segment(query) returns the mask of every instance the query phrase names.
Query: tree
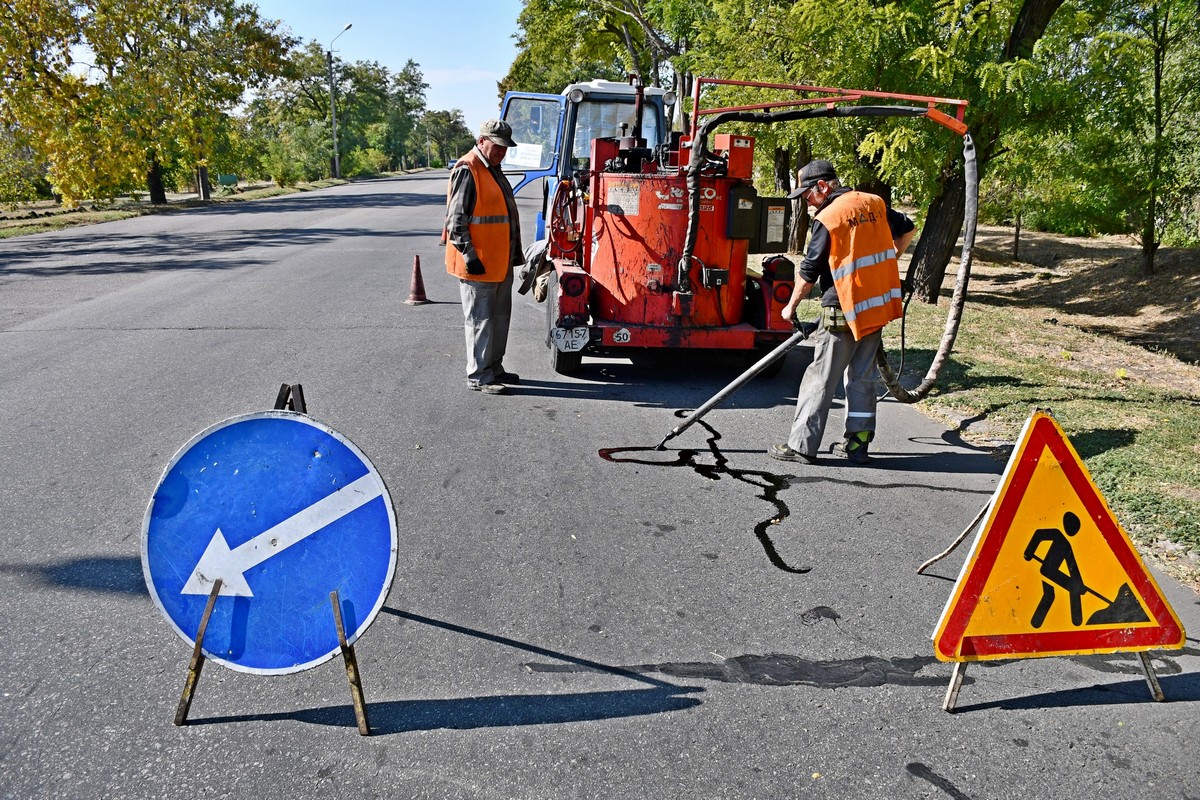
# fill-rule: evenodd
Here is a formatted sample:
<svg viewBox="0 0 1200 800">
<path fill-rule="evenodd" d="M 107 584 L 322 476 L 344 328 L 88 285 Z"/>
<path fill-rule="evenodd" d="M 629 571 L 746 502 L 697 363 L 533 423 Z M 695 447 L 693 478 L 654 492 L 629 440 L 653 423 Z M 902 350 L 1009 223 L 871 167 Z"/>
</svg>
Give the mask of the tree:
<svg viewBox="0 0 1200 800">
<path fill-rule="evenodd" d="M 410 138 L 410 146 L 414 152 L 426 152 L 426 166 L 431 166 L 431 156 L 444 163 L 450 158 L 456 158 L 471 149 L 475 141 L 475 137 L 465 123 L 461 109 L 427 111 L 420 118 Z"/>
<path fill-rule="evenodd" d="M 394 74 L 376 62 L 344 62 L 334 56 L 332 60 L 332 74 L 336 98 L 339 153 L 343 155 L 343 174 L 351 175 L 397 168 L 407 159 L 409 138 L 418 117 L 425 109 L 425 91 L 428 87 L 417 63 L 410 59 L 401 71 Z M 316 135 L 301 138 L 324 154 L 326 168 L 319 175 L 305 176 L 313 178 L 331 174 L 332 138 L 330 112 L 330 70 L 326 55 L 320 43 L 314 41 L 297 48 L 288 54 L 284 77 L 262 94 L 252 117 L 260 135 L 270 137 L 273 130 L 281 134 L 286 124 L 293 140 L 300 127 L 323 132 L 323 141 Z"/>
<path fill-rule="evenodd" d="M 49 197 L 49 186 L 45 180 L 45 165 L 39 161 L 26 131 L 16 127 L 0 127 L 0 202 L 13 203 L 32 200 L 38 197 Z"/>
<path fill-rule="evenodd" d="M 967 119 L 976 147 L 976 158 L 981 175 L 995 152 L 1005 129 L 1024 118 L 1048 115 L 1052 110 L 1035 102 L 1040 97 L 1033 87 L 1044 73 L 1032 59 L 1034 48 L 1064 0 L 1023 0 L 1009 19 L 991 20 L 991 13 L 962 0 L 956 0 L 958 19 L 945 18 L 954 25 L 949 47 L 943 49 L 931 43 L 920 51 L 927 69 L 946 68 L 949 59 L 965 59 L 969 67 L 960 77 L 964 95 L 975 103 Z M 937 175 L 938 190 L 931 201 L 920 240 L 910 263 L 910 285 L 921 300 L 934 305 L 963 225 L 966 190 L 965 175 L 957 162 L 947 161 Z M 990 41 L 998 29 L 1007 31 L 1003 47 L 997 53 Z M 961 37 L 961 54 L 953 44 Z"/>
<path fill-rule="evenodd" d="M 508 73 L 498 86 L 501 97 L 507 91 L 558 93 L 568 84 L 596 79 L 624 80 L 629 73 L 647 67 L 640 55 L 640 38 L 627 22 L 613 21 L 593 0 L 527 0 L 518 18 L 517 53 Z"/>
<path fill-rule="evenodd" d="M 392 76 L 384 134 L 381 149 L 390 159 L 390 166 L 394 169 L 402 166 L 409 159 L 408 140 L 426 106 L 425 92 L 428 88 L 418 64 L 410 59 L 401 71 Z"/>
<path fill-rule="evenodd" d="M 1141 244 L 1143 274 L 1153 274 L 1155 257 L 1175 207 L 1197 197 L 1195 182 L 1188 190 L 1180 185 L 1196 152 L 1195 125 L 1200 88 L 1195 59 L 1200 55 L 1200 8 L 1191 0 L 1131 0 L 1118 6 L 1113 16 L 1115 27 L 1105 38 L 1111 40 L 1115 49 L 1138 66 L 1133 79 L 1119 88 L 1117 93 L 1137 115 L 1126 128 L 1113 132 L 1123 139 L 1128 176 L 1137 196 L 1131 198 L 1131 220 Z"/>
<path fill-rule="evenodd" d="M 164 178 L 204 163 L 212 143 L 246 88 L 261 87 L 277 72 L 291 39 L 275 23 L 262 20 L 255 6 L 230 0 L 65 0 L 49 4 L 38 0 L 12 0 L 4 5 L 4 36 L 0 38 L 1 83 L 7 91 L 3 110 L 9 121 L 35 132 L 34 147 L 49 166 L 50 181 L 68 204 L 86 196 L 109 197 L 145 183 L 154 202 L 166 202 Z M 85 53 L 89 63 L 75 63 L 72 52 Z"/>
</svg>

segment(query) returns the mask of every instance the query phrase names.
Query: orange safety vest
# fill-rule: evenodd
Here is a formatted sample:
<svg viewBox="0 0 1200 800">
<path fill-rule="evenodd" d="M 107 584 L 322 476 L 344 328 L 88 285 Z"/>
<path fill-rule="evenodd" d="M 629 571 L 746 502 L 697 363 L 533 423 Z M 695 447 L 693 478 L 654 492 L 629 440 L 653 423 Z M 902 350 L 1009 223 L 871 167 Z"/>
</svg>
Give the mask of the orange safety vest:
<svg viewBox="0 0 1200 800">
<path fill-rule="evenodd" d="M 471 241 L 485 268 L 484 275 L 468 275 L 464 255 L 449 242 L 444 253 L 448 273 L 462 279 L 484 282 L 499 282 L 505 279 L 511 266 L 510 217 L 505 195 L 488 169 L 484 160 L 476 150 L 471 150 L 454 165 L 455 170 L 466 168 L 471 170 L 476 192 L 476 202 L 469 226 Z"/>
<path fill-rule="evenodd" d="M 848 325 L 856 340 L 883 328 L 887 323 L 902 316 L 903 307 L 897 255 L 887 216 L 886 205 L 881 197 L 863 192 L 851 191 L 838 196 L 815 216 L 830 234 L 829 264 L 840 304 Z"/>
</svg>

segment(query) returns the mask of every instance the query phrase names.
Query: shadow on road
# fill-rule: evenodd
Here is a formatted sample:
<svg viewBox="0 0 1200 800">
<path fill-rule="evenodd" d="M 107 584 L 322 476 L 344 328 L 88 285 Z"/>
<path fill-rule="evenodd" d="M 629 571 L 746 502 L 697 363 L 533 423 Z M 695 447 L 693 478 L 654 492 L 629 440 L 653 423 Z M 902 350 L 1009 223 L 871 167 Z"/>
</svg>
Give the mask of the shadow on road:
<svg viewBox="0 0 1200 800">
<path fill-rule="evenodd" d="M 719 662 L 682 662 L 634 665 L 621 668 L 638 674 L 655 673 L 675 678 L 696 679 L 763 686 L 806 686 L 824 689 L 853 687 L 906 686 L 945 686 L 949 680 L 947 675 L 917 674 L 927 667 L 936 666 L 939 662 L 933 657 L 890 657 L 868 656 L 846 659 L 816 660 L 788 654 L 761 655 L 747 654 L 726 658 Z M 589 669 L 573 665 L 532 663 L 527 666 L 535 672 L 549 673 L 580 672 Z M 964 682 L 972 680 L 968 675 Z"/>
<path fill-rule="evenodd" d="M 4 253 L 5 266 L 0 269 L 0 276 L 31 277 L 149 273 L 187 269 L 194 270 L 226 269 L 268 264 L 274 259 L 252 257 L 249 253 L 266 248 L 311 247 L 363 237 L 381 238 L 424 237 L 432 239 L 438 232 L 433 229 L 415 229 L 384 231 L 362 228 L 317 227 L 227 231 L 211 233 L 98 234 L 91 232 L 67 240 L 45 239 L 24 242 L 19 252 Z"/>
<path fill-rule="evenodd" d="M 92 557 L 71 559 L 55 563 L 41 564 L 0 564 L 0 573 L 24 577 L 44 586 L 82 591 L 117 593 L 136 595 L 148 595 L 140 560 L 136 557 Z"/>
<path fill-rule="evenodd" d="M 995 709 L 1006 710 L 1029 710 L 1127 704 L 1153 703 L 1145 679 L 1138 679 L 1123 682 L 1046 692 L 968 705 L 962 704 L 962 695 L 955 713 L 960 714 L 969 712 Z M 1200 701 L 1200 674 L 1193 673 L 1159 677 L 1166 703 Z"/>
<path fill-rule="evenodd" d="M 368 703 L 368 713 L 373 734 L 390 734 L 441 729 L 468 729 L 569 723 L 648 715 L 688 709 L 700 705 L 701 701 L 688 695 L 704 691 L 698 687 L 680 686 L 619 667 L 614 667 L 494 634 L 384 606 L 381 611 L 397 618 L 566 662 L 580 671 L 599 672 L 626 678 L 649 686 L 645 688 L 561 694 L 515 695 L 429 700 L 405 700 Z M 313 724 L 352 728 L 357 726 L 352 707 L 348 704 L 280 713 L 235 715 L 190 720 L 193 725 L 259 721 L 293 720 Z"/>
<path fill-rule="evenodd" d="M 393 734 L 444 729 L 459 730 L 606 720 L 684 710 L 701 704 L 698 699 L 682 695 L 695 689 L 644 688 L 556 695 L 507 695 L 439 700 L 416 700 L 373 702 L 367 705 L 372 735 Z M 313 724 L 353 729 L 357 726 L 352 706 L 348 704 L 288 712 L 217 717 L 189 720 L 189 725 L 291 720 Z"/>
<path fill-rule="evenodd" d="M 341 193 L 324 191 L 286 195 L 239 203 L 222 203 L 191 211 L 212 215 L 234 215 L 322 211 L 329 210 L 352 210 L 357 211 L 374 208 L 399 208 L 429 206 L 444 206 L 446 197 L 435 193 L 421 194 L 396 192 L 358 193 Z"/>
</svg>

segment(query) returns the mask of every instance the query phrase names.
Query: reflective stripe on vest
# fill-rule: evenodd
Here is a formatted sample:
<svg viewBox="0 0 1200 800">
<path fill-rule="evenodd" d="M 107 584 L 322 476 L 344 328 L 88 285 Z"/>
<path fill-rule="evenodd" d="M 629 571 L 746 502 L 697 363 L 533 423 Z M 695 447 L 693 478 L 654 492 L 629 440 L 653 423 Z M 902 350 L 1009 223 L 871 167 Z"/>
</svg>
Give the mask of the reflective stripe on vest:
<svg viewBox="0 0 1200 800">
<path fill-rule="evenodd" d="M 852 262 L 838 269 L 833 271 L 833 277 L 835 281 L 847 277 L 855 271 L 861 268 L 869 267 L 882 262 L 888 259 L 895 259 L 897 255 L 893 247 L 889 247 L 886 251 L 857 258 Z"/>
<path fill-rule="evenodd" d="M 887 217 L 886 206 L 881 198 L 866 193 L 851 191 L 839 195 L 817 214 L 817 219 L 829 230 L 830 240 L 829 262 L 840 305 L 855 339 L 861 339 L 902 315 L 903 308 L 897 257 Z"/>
<path fill-rule="evenodd" d="M 871 309 L 878 308 L 893 301 L 902 301 L 902 293 L 900 288 L 894 288 L 885 294 L 863 300 L 855 304 L 853 308 L 844 312 L 848 322 L 852 322 L 856 320 L 860 314 Z"/>
<path fill-rule="evenodd" d="M 447 272 L 461 279 L 484 282 L 500 282 L 506 278 L 511 265 L 510 217 L 505 195 L 477 150 L 472 150 L 457 162 L 455 169 L 470 169 L 476 192 L 474 214 L 469 220 L 469 231 L 472 245 L 485 268 L 484 275 L 468 275 L 464 256 L 451 242 L 447 243 L 445 257 Z"/>
</svg>

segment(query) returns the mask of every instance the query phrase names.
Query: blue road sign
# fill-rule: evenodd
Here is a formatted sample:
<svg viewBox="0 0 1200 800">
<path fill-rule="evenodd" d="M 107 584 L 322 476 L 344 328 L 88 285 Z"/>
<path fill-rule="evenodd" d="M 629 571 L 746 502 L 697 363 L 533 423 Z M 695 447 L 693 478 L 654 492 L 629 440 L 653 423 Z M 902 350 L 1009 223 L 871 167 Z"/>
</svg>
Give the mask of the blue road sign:
<svg viewBox="0 0 1200 800">
<path fill-rule="evenodd" d="M 348 642 L 353 643 L 373 621 L 388 594 L 396 568 L 397 540 L 394 509 L 382 478 L 361 451 L 335 431 L 305 415 L 284 411 L 266 411 L 230 418 L 199 433 L 174 456 L 154 492 L 143 523 L 142 557 L 144 576 L 155 604 L 185 641 L 194 644 L 203 611 L 217 577 L 223 582 L 202 644 L 205 655 L 237 671 L 264 674 L 292 673 L 318 665 L 340 652 L 329 593 L 337 590 Z"/>
</svg>

